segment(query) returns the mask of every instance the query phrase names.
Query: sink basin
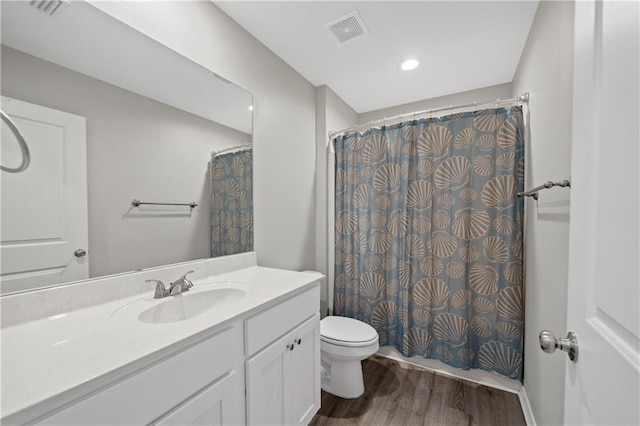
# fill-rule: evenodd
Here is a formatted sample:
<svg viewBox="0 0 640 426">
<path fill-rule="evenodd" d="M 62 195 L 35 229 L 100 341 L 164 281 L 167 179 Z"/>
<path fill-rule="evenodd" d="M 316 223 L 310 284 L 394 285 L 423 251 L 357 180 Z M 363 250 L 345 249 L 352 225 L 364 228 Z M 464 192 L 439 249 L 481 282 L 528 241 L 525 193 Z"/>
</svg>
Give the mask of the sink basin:
<svg viewBox="0 0 640 426">
<path fill-rule="evenodd" d="M 236 288 L 219 288 L 193 293 L 186 293 L 179 295 L 167 297 L 165 301 L 145 310 L 138 315 L 138 319 L 142 322 L 149 323 L 161 323 L 174 322 L 186 320 L 196 317 L 208 311 L 217 307 L 239 301 L 247 295 L 244 290 Z"/>
</svg>

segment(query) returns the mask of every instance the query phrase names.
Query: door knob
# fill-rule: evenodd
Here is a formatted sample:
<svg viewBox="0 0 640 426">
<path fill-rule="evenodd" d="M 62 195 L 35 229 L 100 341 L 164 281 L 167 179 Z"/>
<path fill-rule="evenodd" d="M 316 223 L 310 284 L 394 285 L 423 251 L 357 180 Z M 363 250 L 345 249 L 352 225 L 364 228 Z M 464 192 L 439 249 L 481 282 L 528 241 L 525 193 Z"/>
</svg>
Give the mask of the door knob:
<svg viewBox="0 0 640 426">
<path fill-rule="evenodd" d="M 78 249 L 74 251 L 74 255 L 77 257 L 83 257 L 87 254 L 86 250 L 82 249 Z"/>
<path fill-rule="evenodd" d="M 539 333 L 539 342 L 542 350 L 547 353 L 552 353 L 557 349 L 567 352 L 570 360 L 576 362 L 578 355 L 578 348 L 577 337 L 574 332 L 569 332 L 566 338 L 557 338 L 550 331 L 544 330 Z"/>
</svg>

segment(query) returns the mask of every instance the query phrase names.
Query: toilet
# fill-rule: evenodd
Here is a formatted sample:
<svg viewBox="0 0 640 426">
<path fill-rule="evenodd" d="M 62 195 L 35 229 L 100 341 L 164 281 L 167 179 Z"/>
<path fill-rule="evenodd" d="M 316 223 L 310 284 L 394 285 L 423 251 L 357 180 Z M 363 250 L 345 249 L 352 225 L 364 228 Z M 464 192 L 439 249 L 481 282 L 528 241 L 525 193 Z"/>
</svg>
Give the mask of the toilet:
<svg viewBox="0 0 640 426">
<path fill-rule="evenodd" d="M 366 323 L 351 318 L 336 316 L 329 316 L 321 320 L 320 324 L 321 346 L 321 360 L 322 370 L 321 386 L 324 391 L 343 398 L 356 398 L 364 394 L 364 387 L 361 361 L 374 354 L 379 348 L 378 335 L 375 329 Z"/>
<path fill-rule="evenodd" d="M 320 321 L 321 377 L 321 388 L 328 393 L 344 398 L 356 398 L 364 394 L 364 387 L 361 361 L 376 353 L 379 348 L 378 335 L 375 329 L 362 321 L 350 318 L 338 316 L 328 316 Z M 316 271 L 302 271 L 319 277 L 324 286 L 324 276 Z"/>
</svg>

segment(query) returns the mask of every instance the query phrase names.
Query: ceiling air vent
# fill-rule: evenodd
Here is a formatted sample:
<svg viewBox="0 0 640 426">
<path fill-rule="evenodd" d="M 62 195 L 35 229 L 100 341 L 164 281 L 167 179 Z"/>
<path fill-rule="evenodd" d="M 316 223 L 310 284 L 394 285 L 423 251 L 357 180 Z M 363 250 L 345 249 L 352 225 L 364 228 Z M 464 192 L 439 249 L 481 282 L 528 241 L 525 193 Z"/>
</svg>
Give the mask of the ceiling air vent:
<svg viewBox="0 0 640 426">
<path fill-rule="evenodd" d="M 69 0 L 30 0 L 30 5 L 34 7 L 38 10 L 49 15 L 54 15 L 54 13 L 59 12 L 65 8 L 69 4 Z"/>
<path fill-rule="evenodd" d="M 330 32 L 330 33 L 336 42 L 340 45 L 368 35 L 368 32 L 364 23 L 357 11 L 354 11 L 323 26 Z"/>
</svg>

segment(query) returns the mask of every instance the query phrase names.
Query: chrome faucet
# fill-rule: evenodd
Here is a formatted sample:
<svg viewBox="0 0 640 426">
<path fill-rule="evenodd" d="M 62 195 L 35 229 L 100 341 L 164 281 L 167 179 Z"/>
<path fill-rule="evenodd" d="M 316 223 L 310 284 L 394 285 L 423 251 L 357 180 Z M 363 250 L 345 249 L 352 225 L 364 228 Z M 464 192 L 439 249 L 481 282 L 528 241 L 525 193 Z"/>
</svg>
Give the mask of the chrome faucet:
<svg viewBox="0 0 640 426">
<path fill-rule="evenodd" d="M 157 299 L 166 297 L 170 295 L 172 296 L 180 294 L 189 290 L 193 285 L 193 284 L 190 280 L 186 278 L 187 275 L 195 271 L 189 271 L 184 274 L 177 280 L 171 283 L 169 288 L 167 289 L 162 281 L 153 279 L 145 280 L 145 282 L 156 282 L 156 287 L 154 295 L 154 298 Z"/>
<path fill-rule="evenodd" d="M 190 280 L 186 278 L 187 275 L 195 271 L 189 271 L 184 274 L 177 280 L 171 283 L 169 289 L 167 290 L 170 295 L 175 295 L 180 294 L 189 290 L 194 285 Z"/>
<path fill-rule="evenodd" d="M 152 279 L 148 280 L 145 280 L 145 282 L 155 282 L 156 284 L 155 292 L 154 294 L 154 298 L 157 299 L 166 297 L 169 293 L 166 289 L 164 283 L 159 280 Z"/>
</svg>

